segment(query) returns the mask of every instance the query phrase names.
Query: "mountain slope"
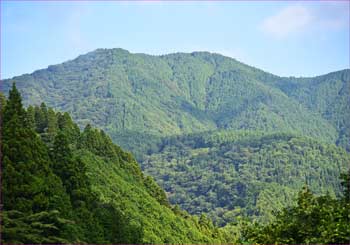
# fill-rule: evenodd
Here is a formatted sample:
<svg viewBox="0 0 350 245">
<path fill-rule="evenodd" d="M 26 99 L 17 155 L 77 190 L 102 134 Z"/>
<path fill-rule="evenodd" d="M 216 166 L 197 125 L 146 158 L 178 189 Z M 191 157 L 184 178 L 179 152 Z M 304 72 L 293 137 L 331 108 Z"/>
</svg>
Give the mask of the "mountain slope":
<svg viewBox="0 0 350 245">
<path fill-rule="evenodd" d="M 27 244 L 60 243 L 66 244 L 77 243 L 113 244 L 170 243 L 178 244 L 189 243 L 229 243 L 229 235 L 215 227 L 209 220 L 191 216 L 187 213 L 170 206 L 164 192 L 151 177 L 144 176 L 131 154 L 123 151 L 119 146 L 113 144 L 110 138 L 102 131 L 92 128 L 89 124 L 82 133 L 67 113 L 57 113 L 43 104 L 39 107 L 29 106 L 27 110 L 22 107 L 20 95 L 14 85 L 7 100 L 0 96 L 2 127 L 1 157 L 2 167 L 2 189 L 4 205 L 1 214 L 1 243 L 23 243 Z"/>
<path fill-rule="evenodd" d="M 217 129 L 245 129 L 275 131 L 291 131 L 310 136 L 329 142 L 335 142 L 338 136 L 337 127 L 308 105 L 302 105 L 297 99 L 275 84 L 284 79 L 243 64 L 231 58 L 205 52 L 195 52 L 190 54 L 180 53 L 161 56 L 153 56 L 142 54 L 133 54 L 121 49 L 99 49 L 68 62 L 4 81 L 1 89 L 6 92 L 11 81 L 16 81 L 26 104 L 37 104 L 42 101 L 57 109 L 70 112 L 81 127 L 89 123 L 104 129 L 118 143 L 132 150 L 134 134 L 144 134 L 160 136 L 187 133 L 199 132 Z M 334 101 L 334 107 L 338 101 Z"/>
<path fill-rule="evenodd" d="M 342 70 L 342 71 L 330 73 L 326 75 L 320 76 L 313 78 L 304 78 L 283 80 L 278 82 L 276 86 L 289 96 L 295 99 L 308 108 L 313 111 L 315 111 L 328 121 L 337 129 L 339 133 L 337 143 L 338 144 L 350 151 L 350 92 L 350 74 L 349 70 Z"/>
<path fill-rule="evenodd" d="M 262 222 L 272 221 L 275 211 L 293 203 L 300 188 L 306 184 L 317 194 L 326 194 L 339 195 L 340 191 L 339 174 L 350 167 L 350 154 L 341 148 L 318 142 L 310 138 L 305 138 L 285 133 L 270 134 L 261 132 L 241 131 L 227 131 L 172 137 L 164 140 L 157 151 L 144 159 L 142 167 L 146 173 L 152 175 L 165 190 L 171 203 L 178 204 L 184 209 L 193 214 L 205 212 L 216 222 L 221 225 L 237 221 L 238 216 L 255 216 Z"/>
</svg>

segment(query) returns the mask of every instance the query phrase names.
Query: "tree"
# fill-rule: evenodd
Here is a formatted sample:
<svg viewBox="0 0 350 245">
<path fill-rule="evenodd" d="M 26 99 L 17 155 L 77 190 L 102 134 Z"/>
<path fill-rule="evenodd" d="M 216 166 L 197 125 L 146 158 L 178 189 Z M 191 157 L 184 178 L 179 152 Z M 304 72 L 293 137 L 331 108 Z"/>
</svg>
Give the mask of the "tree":
<svg viewBox="0 0 350 245">
<path fill-rule="evenodd" d="M 350 167 L 349 169 L 346 173 L 342 173 L 340 177 L 341 181 L 341 184 L 343 188 L 344 198 L 347 203 L 350 203 Z"/>
<path fill-rule="evenodd" d="M 30 105 L 27 109 L 26 114 L 27 119 L 27 123 L 28 127 L 35 131 L 36 129 L 35 113 L 35 109 L 34 107 Z"/>
<path fill-rule="evenodd" d="M 47 109 L 45 103 L 41 103 L 40 107 L 36 106 L 35 109 L 35 118 L 37 129 L 36 131 L 39 133 L 45 133 L 45 132 L 47 129 Z"/>
<path fill-rule="evenodd" d="M 68 140 L 72 143 L 76 143 L 78 139 L 80 134 L 80 130 L 78 126 L 73 122 L 69 114 L 70 113 L 64 112 L 66 113 L 57 113 L 57 120 L 58 128 L 65 134 L 66 134 Z"/>
<path fill-rule="evenodd" d="M 3 124 L 2 160 L 3 166 L 3 180 L 2 184 L 4 211 L 11 211 L 23 213 L 23 216 L 35 215 L 41 212 L 51 211 L 53 209 L 57 210 L 60 215 L 67 212 L 67 207 L 69 207 L 69 203 L 61 182 L 52 172 L 50 168 L 50 161 L 46 147 L 39 137 L 28 124 L 26 114 L 21 102 L 21 97 L 14 83 L 4 111 Z M 13 231 L 4 223 L 4 232 L 9 234 Z M 61 231 L 53 228 L 52 234 L 60 236 Z M 28 222 L 22 222 L 23 226 L 18 230 L 27 228 Z M 19 242 L 26 242 L 25 239 Z"/>
<path fill-rule="evenodd" d="M 344 244 L 350 242 L 350 224 L 349 220 L 350 210 L 350 204 L 332 198 L 328 195 L 315 197 L 306 185 L 304 188 L 298 194 L 297 206 L 287 207 L 277 214 L 275 220 L 267 225 L 255 224 L 245 229 L 245 233 L 244 238 L 250 243 L 263 243 L 267 244 L 280 243 L 286 244 L 307 243 L 316 244 L 320 243 L 325 244 Z"/>
<path fill-rule="evenodd" d="M 48 142 L 53 142 L 54 139 L 56 134 L 57 134 L 58 128 L 58 124 L 56 114 L 53 110 L 52 108 L 49 108 L 47 112 L 47 136 Z"/>
</svg>

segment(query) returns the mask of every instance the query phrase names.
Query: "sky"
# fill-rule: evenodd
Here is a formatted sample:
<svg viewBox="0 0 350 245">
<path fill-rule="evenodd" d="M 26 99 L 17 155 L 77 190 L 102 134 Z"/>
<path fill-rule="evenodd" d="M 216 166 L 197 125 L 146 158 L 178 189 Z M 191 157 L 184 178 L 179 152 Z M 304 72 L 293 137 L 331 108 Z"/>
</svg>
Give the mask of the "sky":
<svg viewBox="0 0 350 245">
<path fill-rule="evenodd" d="M 312 76 L 324 74 L 334 71 L 349 68 L 350 53 L 349 48 L 349 1 L 319 1 L 315 2 L 289 1 L 250 1 L 246 2 L 232 1 L 182 1 L 178 2 L 146 1 L 129 2 L 125 1 L 111 2 L 76 1 L 72 2 L 36 1 L 0 1 L 1 7 L 1 79 L 8 78 L 27 73 L 69 60 L 98 48 L 122 48 L 134 53 L 143 53 L 159 55 L 178 52 L 208 51 L 222 54 L 277 75 L 284 76 Z"/>
</svg>

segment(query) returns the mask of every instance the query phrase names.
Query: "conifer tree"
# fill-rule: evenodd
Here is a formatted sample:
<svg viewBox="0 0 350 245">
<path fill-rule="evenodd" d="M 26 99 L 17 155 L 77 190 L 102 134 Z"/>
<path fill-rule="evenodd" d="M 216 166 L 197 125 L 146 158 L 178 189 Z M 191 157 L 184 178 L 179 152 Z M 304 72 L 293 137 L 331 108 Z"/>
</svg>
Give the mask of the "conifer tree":
<svg viewBox="0 0 350 245">
<path fill-rule="evenodd" d="M 35 109 L 34 107 L 30 105 L 27 109 L 26 113 L 27 117 L 27 123 L 28 127 L 35 131 L 36 130 L 35 113 Z"/>
<path fill-rule="evenodd" d="M 350 203 L 350 169 L 345 173 L 341 174 L 341 184 L 343 188 L 344 198 L 347 203 Z"/>
<path fill-rule="evenodd" d="M 18 242 L 27 243 L 35 241 L 45 242 L 50 240 L 39 239 L 41 235 L 36 236 L 34 229 L 37 229 L 29 224 L 36 221 L 27 220 L 23 218 L 34 214 L 33 219 L 41 213 L 50 212 L 45 214 L 46 217 L 50 217 L 59 222 L 55 214 L 48 211 L 55 209 L 62 215 L 67 212 L 68 200 L 60 181 L 50 170 L 50 161 L 46 147 L 40 138 L 26 122 L 27 121 L 26 112 L 22 106 L 21 97 L 14 83 L 4 110 L 2 134 L 3 138 L 2 147 L 3 178 L 2 183 L 4 210 L 7 214 L 14 213 L 21 214 L 4 221 L 3 230 L 8 236 L 8 242 Z M 19 241 L 10 239 L 12 228 L 32 235 Z M 60 236 L 62 230 L 52 228 L 49 233 L 54 236 Z M 45 221 L 52 222 L 46 219 L 39 222 L 44 222 L 41 228 L 48 227 Z M 12 227 L 17 223 L 17 228 Z M 59 241 L 54 239 L 55 243 Z"/>
<path fill-rule="evenodd" d="M 46 129 L 47 125 L 47 119 L 46 115 L 48 115 L 42 110 L 45 110 L 45 107 L 43 103 L 42 103 L 41 107 L 37 106 L 35 106 L 35 115 L 36 127 L 36 131 L 39 133 L 44 133 Z"/>
</svg>

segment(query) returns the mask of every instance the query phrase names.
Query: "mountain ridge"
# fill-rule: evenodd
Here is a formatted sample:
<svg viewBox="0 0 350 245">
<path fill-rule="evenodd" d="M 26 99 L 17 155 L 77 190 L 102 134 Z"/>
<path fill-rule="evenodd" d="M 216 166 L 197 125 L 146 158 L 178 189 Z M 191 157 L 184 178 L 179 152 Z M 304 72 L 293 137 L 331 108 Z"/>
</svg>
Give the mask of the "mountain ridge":
<svg viewBox="0 0 350 245">
<path fill-rule="evenodd" d="M 297 192 L 306 182 L 317 195 L 328 193 L 326 199 L 333 203 L 333 196 L 341 196 L 339 175 L 350 165 L 350 69 L 310 78 L 279 77 L 230 58 L 208 52 L 178 53 L 161 56 L 134 54 L 122 49 L 99 49 L 58 65 L 54 65 L 36 72 L 1 81 L 1 92 L 7 93 L 14 79 L 28 109 L 21 108 L 21 112 L 38 132 L 43 141 L 50 147 L 54 130 L 67 120 L 68 111 L 78 124 L 71 127 L 67 137 L 76 141 L 76 146 L 72 145 L 77 162 L 86 166 L 92 189 L 103 200 L 119 209 L 127 224 L 126 239 L 138 237 L 128 237 L 135 228 L 145 243 L 180 243 L 184 241 L 225 241 L 226 232 L 239 237 L 240 228 L 245 227 L 244 218 L 264 223 L 279 222 L 275 212 L 283 210 L 287 206 L 296 206 Z M 222 229 L 216 227 L 204 216 L 187 220 L 190 216 L 176 206 L 169 210 L 168 197 L 171 204 L 177 204 L 192 214 L 206 213 L 219 226 L 227 225 Z M 146 173 L 154 177 L 158 184 L 165 189 L 167 194 L 149 177 L 144 178 L 137 163 L 130 154 L 113 145 L 108 135 L 121 147 L 133 153 Z M 45 105 L 31 107 L 44 102 L 51 108 L 65 113 L 57 113 L 58 118 L 53 120 L 55 113 L 52 109 L 47 110 Z M 114 151 L 118 154 L 120 167 L 112 164 Z M 118 201 L 124 196 L 128 197 L 122 205 Z M 173 224 L 177 225 L 172 237 L 167 235 L 173 231 Z M 0 102 L 7 101 L 0 92 Z M 60 157 L 58 148 L 53 157 Z M 57 175 L 65 174 L 56 168 Z M 96 213 L 104 217 L 109 213 Z M 96 131 L 90 125 L 102 129 Z M 159 215 L 156 209 L 165 211 Z M 16 217 L 9 213 L 10 220 Z M 111 162 L 107 159 L 111 153 Z M 192 231 L 186 232 L 193 225 Z"/>
<path fill-rule="evenodd" d="M 281 78 L 313 78 L 325 76 L 330 74 L 344 71 L 348 71 L 350 68 L 346 68 L 313 75 L 306 75 L 308 76 L 301 75 L 297 76 L 293 75 L 287 76 L 289 75 L 278 75 L 267 71 L 261 68 L 256 67 L 245 63 L 237 59 L 237 58 L 222 54 L 218 52 L 212 52 L 203 50 L 199 50 L 188 52 L 174 52 L 162 54 L 150 54 L 142 52 L 131 52 L 126 49 L 122 48 L 97 48 L 87 52 L 61 62 L 55 64 L 49 65 L 45 67 L 36 69 L 31 72 L 26 72 L 21 74 L 6 78 L 0 80 L 13 80 L 20 76 L 27 75 L 33 75 L 35 72 L 48 69 L 49 67 L 54 66 L 60 65 L 64 63 L 70 62 L 75 60 L 82 56 L 99 51 L 114 50 L 125 52 L 129 54 L 140 55 L 144 55 L 154 57 L 164 57 L 172 55 L 181 54 L 187 55 L 202 54 L 218 55 L 226 58 L 231 59 L 246 66 L 257 69 L 261 71 L 272 75 Z"/>
<path fill-rule="evenodd" d="M 10 81 L 16 80 L 18 86 L 23 95 L 25 103 L 38 104 L 43 101 L 57 109 L 70 112 L 81 127 L 89 123 L 104 129 L 113 136 L 116 132 L 120 133 L 129 131 L 160 134 L 178 134 L 212 130 L 221 128 L 263 130 L 295 130 L 299 133 L 321 138 L 331 142 L 337 142 L 338 137 L 336 130 L 341 131 L 343 127 L 336 127 L 332 121 L 327 119 L 281 89 L 281 81 L 303 81 L 302 78 L 283 78 L 242 63 L 234 59 L 217 54 L 206 52 L 178 53 L 162 55 L 133 54 L 123 49 L 98 49 L 71 60 L 28 74 L 4 80 L 2 90 L 7 93 Z M 349 73 L 350 69 L 329 74 Z M 117 136 L 113 140 L 123 145 L 119 140 Z M 305 118 L 306 123 L 301 123 L 300 118 Z M 318 80 L 324 76 L 317 76 Z"/>
</svg>

